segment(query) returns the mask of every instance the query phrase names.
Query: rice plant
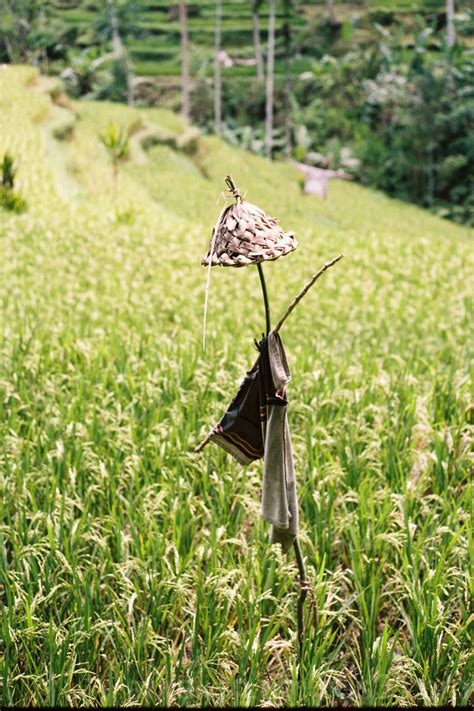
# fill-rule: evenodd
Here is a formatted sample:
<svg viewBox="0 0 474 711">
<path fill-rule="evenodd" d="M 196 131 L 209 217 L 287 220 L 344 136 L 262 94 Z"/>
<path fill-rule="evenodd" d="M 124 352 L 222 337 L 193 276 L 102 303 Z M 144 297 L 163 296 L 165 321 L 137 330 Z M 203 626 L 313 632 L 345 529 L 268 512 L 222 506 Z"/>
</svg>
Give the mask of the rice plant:
<svg viewBox="0 0 474 711">
<path fill-rule="evenodd" d="M 294 168 L 241 152 L 211 137 L 200 137 L 200 165 L 170 145 L 153 145 L 140 162 L 132 152 L 122 167 L 117 202 L 133 205 L 137 219 L 130 223 L 115 220 L 108 178 L 111 165 L 97 138 L 111 120 L 123 126 L 140 119 L 179 136 L 187 129 L 180 118 L 166 112 L 90 102 L 73 104 L 78 119 L 70 142 L 51 139 L 50 98 L 35 87 L 33 68 L 2 68 L 0 154 L 9 149 L 18 161 L 17 179 L 30 207 L 23 215 L 5 212 L 0 222 L 2 257 L 0 579 L 2 639 L 1 696 L 3 705 L 437 705 L 469 703 L 473 674 L 470 636 L 469 557 L 472 553 L 472 393 L 470 387 L 473 252 L 468 230 L 354 184 L 333 182 L 326 202 L 302 195 Z M 306 633 L 300 670 L 296 653 L 297 571 L 293 560 L 268 544 L 268 527 L 260 519 L 261 466 L 244 469 L 211 444 L 198 458 L 191 451 L 221 414 L 255 354 L 253 340 L 265 327 L 256 269 L 218 271 L 212 281 L 205 354 L 201 346 L 205 270 L 199 265 L 222 202 L 223 177 L 230 172 L 252 200 L 297 233 L 298 251 L 266 267 L 274 321 L 324 260 L 344 251 L 346 258 L 311 291 L 281 330 L 292 368 L 289 413 L 299 490 L 302 547 L 313 592 L 306 607 Z"/>
</svg>

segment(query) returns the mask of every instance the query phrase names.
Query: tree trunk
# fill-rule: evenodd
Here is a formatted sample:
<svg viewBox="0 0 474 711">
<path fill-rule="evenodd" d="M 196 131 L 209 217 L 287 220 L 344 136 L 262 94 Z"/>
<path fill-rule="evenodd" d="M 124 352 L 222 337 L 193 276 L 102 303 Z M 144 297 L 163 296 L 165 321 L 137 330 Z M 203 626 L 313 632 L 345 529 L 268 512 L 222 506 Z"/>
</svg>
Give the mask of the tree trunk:
<svg viewBox="0 0 474 711">
<path fill-rule="evenodd" d="M 45 48 L 41 46 L 37 51 L 38 59 L 38 64 L 40 68 L 41 73 L 48 74 L 47 52 Z M 37 23 L 39 27 L 44 26 L 45 14 L 45 10 L 44 6 L 41 6 L 37 18 Z"/>
<path fill-rule="evenodd" d="M 186 0 L 180 0 L 179 5 L 179 16 L 181 41 L 182 63 L 182 103 L 181 112 L 183 117 L 187 120 L 189 119 L 190 111 L 190 92 L 189 69 L 189 45 L 188 38 L 187 15 L 187 9 Z"/>
<path fill-rule="evenodd" d="M 449 49 L 455 44 L 456 40 L 455 28 L 454 23 L 454 0 L 446 0 L 446 13 L 447 35 L 447 45 Z"/>
<path fill-rule="evenodd" d="M 284 65 L 284 100 L 285 122 L 285 153 L 286 157 L 290 157 L 292 146 L 292 126 L 291 103 L 291 27 L 290 22 L 291 0 L 286 0 L 284 4 L 285 14 L 283 27 L 284 45 L 285 56 Z"/>
<path fill-rule="evenodd" d="M 274 61 L 275 39 L 276 0 L 269 0 L 268 44 L 266 90 L 266 111 L 265 134 L 265 144 L 266 154 L 268 158 L 272 158 L 273 130 L 273 106 L 274 84 Z"/>
<path fill-rule="evenodd" d="M 222 0 L 216 0 L 215 41 L 214 93 L 214 108 L 215 130 L 216 135 L 220 136 L 222 128 L 222 95 L 221 72 L 220 54 L 221 48 L 221 40 L 222 4 Z"/>
<path fill-rule="evenodd" d="M 5 30 L 3 37 L 4 45 L 8 58 L 10 64 L 20 63 L 16 61 L 16 53 L 11 43 L 8 31 Z M 14 27 L 14 23 L 9 3 L 5 3 L 5 11 L 8 15 L 8 24 L 12 27 Z"/>
<path fill-rule="evenodd" d="M 254 3 L 252 10 L 252 16 L 253 34 L 255 58 L 256 62 L 257 75 L 257 79 L 262 82 L 264 81 L 264 68 L 260 37 L 260 27 L 258 13 Z"/>
<path fill-rule="evenodd" d="M 128 60 L 120 35 L 118 18 L 115 5 L 113 0 L 108 0 L 110 21 L 112 36 L 112 43 L 114 58 L 115 62 L 123 67 L 126 76 L 127 92 L 127 105 L 133 105 L 133 91 L 131 71 Z"/>
<path fill-rule="evenodd" d="M 4 44 L 7 55 L 10 63 L 13 64 L 18 63 L 15 61 L 15 57 L 13 49 L 9 38 L 7 34 L 5 32 L 4 39 Z"/>
<path fill-rule="evenodd" d="M 435 184 L 435 175 L 434 152 L 433 147 L 431 144 L 428 150 L 427 172 L 428 171 L 428 204 L 431 208 L 434 202 Z"/>
<path fill-rule="evenodd" d="M 333 25 L 338 25 L 338 22 L 335 14 L 334 5 L 334 0 L 327 0 L 328 19 L 330 24 Z"/>
</svg>

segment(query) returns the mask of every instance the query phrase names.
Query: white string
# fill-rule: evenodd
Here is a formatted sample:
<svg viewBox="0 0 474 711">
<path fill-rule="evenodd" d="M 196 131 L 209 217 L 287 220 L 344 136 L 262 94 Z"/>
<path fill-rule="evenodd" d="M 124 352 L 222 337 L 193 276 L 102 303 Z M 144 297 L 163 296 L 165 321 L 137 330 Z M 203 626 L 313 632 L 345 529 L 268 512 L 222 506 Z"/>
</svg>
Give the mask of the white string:
<svg viewBox="0 0 474 711">
<path fill-rule="evenodd" d="M 226 205 L 221 212 L 218 218 L 215 226 L 213 231 L 210 249 L 209 252 L 209 259 L 208 270 L 205 289 L 204 317 L 203 320 L 203 351 L 205 351 L 206 339 L 206 325 L 207 321 L 208 299 L 210 283 L 212 263 L 212 258 L 214 250 L 215 243 L 217 236 L 217 229 L 220 222 L 225 212 L 229 208 Z"/>
</svg>

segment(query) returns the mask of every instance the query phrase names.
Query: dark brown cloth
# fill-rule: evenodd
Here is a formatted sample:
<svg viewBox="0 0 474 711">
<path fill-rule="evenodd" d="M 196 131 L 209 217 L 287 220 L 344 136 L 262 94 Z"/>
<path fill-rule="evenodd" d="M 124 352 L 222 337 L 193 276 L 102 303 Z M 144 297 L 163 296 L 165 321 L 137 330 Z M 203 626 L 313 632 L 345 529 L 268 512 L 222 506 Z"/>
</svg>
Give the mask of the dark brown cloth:
<svg viewBox="0 0 474 711">
<path fill-rule="evenodd" d="M 280 335 L 272 332 L 257 345 L 260 353 L 257 363 L 246 375 L 236 395 L 222 418 L 210 433 L 210 439 L 223 448 L 242 464 L 247 465 L 260 458 L 264 457 L 264 469 L 261 516 L 272 524 L 271 541 L 281 543 L 284 550 L 288 550 L 298 532 L 298 511 L 291 439 L 288 424 L 285 388 L 291 376 Z"/>
</svg>

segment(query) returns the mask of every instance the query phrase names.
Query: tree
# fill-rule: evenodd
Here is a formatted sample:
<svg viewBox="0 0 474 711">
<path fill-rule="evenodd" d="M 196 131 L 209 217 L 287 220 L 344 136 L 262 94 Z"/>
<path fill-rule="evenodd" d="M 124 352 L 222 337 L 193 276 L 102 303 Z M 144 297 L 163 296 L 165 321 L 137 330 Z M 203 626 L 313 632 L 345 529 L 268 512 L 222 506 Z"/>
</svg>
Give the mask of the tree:
<svg viewBox="0 0 474 711">
<path fill-rule="evenodd" d="M 113 76 L 112 89 L 112 99 L 125 99 L 129 105 L 133 105 L 133 74 L 130 62 L 124 44 L 124 38 L 140 34 L 138 23 L 139 16 L 136 2 L 132 0 L 102 0 L 99 14 L 94 26 L 94 33 L 101 43 L 111 42 L 114 61 L 112 71 Z"/>
<path fill-rule="evenodd" d="M 284 111 L 285 133 L 285 153 L 287 157 L 291 155 L 292 139 L 292 122 L 291 99 L 291 15 L 293 0 L 284 0 L 284 17 L 283 28 L 285 69 L 284 74 Z"/>
<path fill-rule="evenodd" d="M 252 0 L 252 17 L 253 35 L 255 56 L 257 72 L 257 80 L 264 82 L 264 69 L 263 58 L 260 39 L 260 34 L 259 11 L 264 0 Z"/>
<path fill-rule="evenodd" d="M 179 17 L 181 42 L 182 64 L 182 74 L 181 78 L 182 90 L 182 103 L 181 112 L 183 117 L 188 120 L 190 113 L 190 90 L 189 67 L 189 46 L 187 20 L 187 7 L 186 0 L 180 0 L 179 5 Z"/>
<path fill-rule="evenodd" d="M 127 158 L 129 154 L 129 132 L 124 127 L 120 127 L 115 121 L 111 121 L 107 125 L 105 132 L 99 135 L 101 141 L 107 150 L 110 159 L 112 164 L 113 194 L 114 206 L 117 207 L 118 177 L 119 164 Z"/>
<path fill-rule="evenodd" d="M 454 45 L 456 41 L 456 37 L 454 23 L 454 0 L 446 0 L 446 13 L 447 35 L 447 45 L 449 49 Z"/>
<path fill-rule="evenodd" d="M 274 68 L 275 36 L 276 6 L 276 0 L 269 0 L 269 13 L 268 36 L 267 65 L 266 92 L 266 110 L 265 133 L 265 144 L 266 154 L 269 159 L 272 155 L 273 133 L 273 110 L 274 88 Z"/>
<path fill-rule="evenodd" d="M 433 30 L 426 26 L 415 38 L 416 53 L 408 67 L 401 51 L 394 55 L 388 72 L 381 62 L 381 70 L 375 78 L 365 82 L 366 92 L 364 100 L 367 131 L 364 150 L 359 153 L 363 166 L 361 173 L 362 181 L 374 185 L 394 196 L 423 205 L 457 221 L 474 225 L 474 179 L 472 169 L 473 144 L 472 139 L 472 101 L 470 89 L 474 83 L 474 67 L 468 51 L 459 45 L 456 52 L 447 52 L 432 58 L 428 49 L 428 42 Z"/>
<path fill-rule="evenodd" d="M 0 62 L 7 61 L 11 63 L 27 63 L 37 65 L 44 65 L 44 70 L 47 71 L 48 63 L 48 56 L 59 56 L 66 53 L 66 43 L 65 39 L 67 32 L 65 24 L 56 17 L 52 16 L 52 6 L 39 0 L 0 0 Z"/>
<path fill-rule="evenodd" d="M 116 97 L 115 92 L 111 90 L 113 84 L 113 76 L 108 68 L 109 56 L 101 53 L 101 49 L 95 45 L 84 49 L 79 54 L 71 56 L 70 65 L 60 73 L 60 77 L 69 95 L 78 98 L 84 96 L 91 99 L 100 99 L 104 98 L 121 100 L 120 91 Z"/>
<path fill-rule="evenodd" d="M 215 48 L 214 95 L 214 107 L 215 133 L 219 136 L 221 135 L 222 123 L 222 95 L 221 72 L 220 54 L 221 48 L 221 40 L 222 4 L 222 0 L 216 0 Z"/>
<path fill-rule="evenodd" d="M 127 101 L 128 105 L 133 105 L 133 93 L 131 72 L 128 60 L 124 49 L 119 30 L 119 22 L 114 0 L 108 0 L 109 17 L 112 37 L 112 42 L 114 57 L 117 67 L 123 68 L 126 80 L 127 88 Z"/>
<path fill-rule="evenodd" d="M 335 26 L 339 25 L 339 23 L 336 17 L 334 7 L 334 0 L 327 0 L 328 20 L 331 25 Z"/>
</svg>

